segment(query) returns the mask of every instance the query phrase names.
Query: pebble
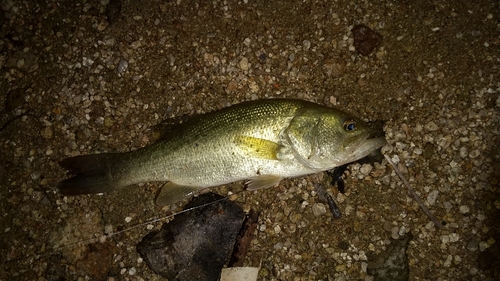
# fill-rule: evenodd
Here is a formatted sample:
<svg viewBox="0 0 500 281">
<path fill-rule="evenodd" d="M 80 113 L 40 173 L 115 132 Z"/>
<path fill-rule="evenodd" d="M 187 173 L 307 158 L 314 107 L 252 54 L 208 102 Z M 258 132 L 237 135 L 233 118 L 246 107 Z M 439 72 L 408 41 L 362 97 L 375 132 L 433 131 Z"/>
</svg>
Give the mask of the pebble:
<svg viewBox="0 0 500 281">
<path fill-rule="evenodd" d="M 470 212 L 470 208 L 469 207 L 465 205 L 461 205 L 459 208 L 460 213 L 464 214 L 468 214 Z"/>
<path fill-rule="evenodd" d="M 445 244 L 452 242 L 456 242 L 459 241 L 460 235 L 456 233 L 453 233 L 449 234 L 441 235 L 441 237 L 440 238 L 442 243 Z"/>
<path fill-rule="evenodd" d="M 467 147 L 461 147 L 459 150 L 460 157 L 462 158 L 466 158 L 468 155 L 468 151 Z"/>
<path fill-rule="evenodd" d="M 340 272 L 344 272 L 346 270 L 346 266 L 345 264 L 342 264 L 335 266 L 335 271 Z"/>
<path fill-rule="evenodd" d="M 107 28 L 109 24 L 108 21 L 103 20 L 98 24 L 97 29 L 98 31 L 102 31 L 106 29 Z"/>
<path fill-rule="evenodd" d="M 126 71 L 128 67 L 128 61 L 124 60 L 120 60 L 119 64 L 117 68 L 118 73 L 122 74 L 122 73 Z"/>
<path fill-rule="evenodd" d="M 452 259 L 453 259 L 452 255 L 448 255 L 443 265 L 446 267 L 450 267 L 451 265 Z"/>
<path fill-rule="evenodd" d="M 480 252 L 484 252 L 486 249 L 490 247 L 490 246 L 487 242 L 483 241 L 480 241 L 479 244 L 479 248 Z"/>
<path fill-rule="evenodd" d="M 247 58 L 245 57 L 244 57 L 240 60 L 239 65 L 240 69 L 242 69 L 244 71 L 248 71 L 249 69 L 249 63 Z"/>
<path fill-rule="evenodd" d="M 426 198 L 428 204 L 430 205 L 434 205 L 439 195 L 439 191 L 438 190 L 434 190 L 432 191 L 428 194 L 427 199 Z"/>
<path fill-rule="evenodd" d="M 367 56 L 373 52 L 382 43 L 383 37 L 379 34 L 364 24 L 360 24 L 353 27 L 352 31 L 353 35 L 353 41 L 354 47 L 357 52 L 362 55 Z"/>
<path fill-rule="evenodd" d="M 137 41 L 132 42 L 130 46 L 131 46 L 131 48 L 135 50 L 141 47 L 142 45 L 141 41 L 137 40 Z"/>
<path fill-rule="evenodd" d="M 109 234 L 111 234 L 113 231 L 113 226 L 111 225 L 106 225 L 104 229 L 104 233 Z"/>
<path fill-rule="evenodd" d="M 391 237 L 396 240 L 399 239 L 399 227 L 395 226 L 397 227 L 393 227 L 391 230 Z"/>
<path fill-rule="evenodd" d="M 372 171 L 373 167 L 372 165 L 368 164 L 363 164 L 360 169 L 360 171 L 363 175 L 367 175 Z"/>
<path fill-rule="evenodd" d="M 40 178 L 41 174 L 41 172 L 39 171 L 35 171 L 31 174 L 31 178 L 34 180 L 38 180 Z"/>
<path fill-rule="evenodd" d="M 277 224 L 274 228 L 274 232 L 277 234 L 281 232 L 281 227 L 278 225 Z"/>
<path fill-rule="evenodd" d="M 474 252 L 478 250 L 479 248 L 480 239 L 477 237 L 475 236 L 471 238 L 467 244 L 466 249 L 467 247 L 467 250 Z"/>
<path fill-rule="evenodd" d="M 45 127 L 41 129 L 40 132 L 41 137 L 45 139 L 51 139 L 53 136 L 53 132 L 51 128 L 49 127 Z"/>
<path fill-rule="evenodd" d="M 312 213 L 313 211 L 314 216 L 318 217 L 326 213 L 327 210 L 326 209 L 325 205 L 322 203 L 314 203 L 311 208 L 312 208 Z"/>
<path fill-rule="evenodd" d="M 432 121 L 428 123 L 423 127 L 428 131 L 433 132 L 438 130 L 439 128 L 437 124 L 434 122 Z"/>
<path fill-rule="evenodd" d="M 309 40 L 305 40 L 304 39 L 303 44 L 304 51 L 308 51 L 309 50 L 311 46 L 311 42 Z"/>
</svg>

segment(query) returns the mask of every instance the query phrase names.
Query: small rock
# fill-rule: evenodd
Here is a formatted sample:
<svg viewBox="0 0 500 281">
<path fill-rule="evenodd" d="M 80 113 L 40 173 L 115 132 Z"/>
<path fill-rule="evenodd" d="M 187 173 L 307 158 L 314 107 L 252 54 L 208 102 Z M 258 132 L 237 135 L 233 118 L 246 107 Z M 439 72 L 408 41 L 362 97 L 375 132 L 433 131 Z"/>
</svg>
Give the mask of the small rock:
<svg viewBox="0 0 500 281">
<path fill-rule="evenodd" d="M 104 120 L 103 122 L 104 126 L 109 128 L 113 126 L 114 124 L 114 120 L 111 118 L 113 117 L 107 116 L 103 118 L 105 119 Z"/>
<path fill-rule="evenodd" d="M 467 249 L 468 250 L 474 252 L 478 250 L 479 246 L 480 239 L 478 237 L 474 236 L 468 243 L 466 247 Z"/>
<path fill-rule="evenodd" d="M 141 41 L 137 40 L 137 41 L 132 42 L 130 46 L 131 46 L 131 48 L 135 50 L 136 49 L 140 48 L 142 45 Z"/>
<path fill-rule="evenodd" d="M 409 262 L 407 252 L 408 246 L 413 237 L 411 233 L 406 233 L 401 239 L 393 241 L 387 248 L 385 251 L 368 261 L 368 266 L 367 270 L 368 274 L 373 276 L 374 281 L 388 280 L 399 281 L 405 281 L 409 280 Z"/>
<path fill-rule="evenodd" d="M 437 124 L 434 122 L 432 121 L 430 122 L 423 127 L 428 131 L 433 132 L 433 131 L 437 131 L 439 128 Z"/>
<path fill-rule="evenodd" d="M 448 241 L 451 242 L 458 242 L 460 237 L 459 234 L 455 233 L 450 233 L 448 236 Z"/>
<path fill-rule="evenodd" d="M 346 65 L 345 61 L 338 60 L 332 59 L 328 59 L 323 62 L 323 68 L 327 75 L 329 76 L 338 77 L 345 73 L 346 69 Z"/>
<path fill-rule="evenodd" d="M 480 242 L 479 243 L 479 249 L 482 253 L 483 252 L 488 248 L 491 246 L 487 243 L 488 242 L 482 241 Z"/>
<path fill-rule="evenodd" d="M 371 172 L 373 168 L 372 165 L 368 164 L 363 164 L 360 169 L 360 171 L 363 175 L 367 175 Z"/>
<path fill-rule="evenodd" d="M 248 71 L 249 69 L 249 63 L 247 58 L 245 57 L 241 59 L 239 63 L 239 67 L 244 71 Z"/>
<path fill-rule="evenodd" d="M 274 232 L 277 234 L 279 234 L 281 231 L 281 227 L 278 225 L 277 224 L 274 228 Z"/>
<path fill-rule="evenodd" d="M 318 217 L 326 213 L 326 208 L 324 204 L 320 203 L 314 203 L 312 206 L 312 211 L 314 215 L 314 216 Z"/>
<path fill-rule="evenodd" d="M 126 71 L 128 67 L 128 61 L 124 60 L 120 60 L 117 70 L 120 74 Z"/>
<path fill-rule="evenodd" d="M 450 241 L 450 236 L 449 236 L 445 234 L 446 235 L 441 235 L 441 243 L 446 244 L 448 244 Z"/>
<path fill-rule="evenodd" d="M 337 100 L 335 96 L 330 96 L 329 98 L 329 102 L 333 105 L 337 105 Z"/>
<path fill-rule="evenodd" d="M 352 30 L 354 37 L 354 46 L 357 52 L 362 55 L 367 56 L 373 52 L 382 42 L 383 37 L 379 34 L 371 29 L 367 26 L 362 24 L 354 27 Z"/>
<path fill-rule="evenodd" d="M 245 214 L 240 206 L 232 201 L 220 200 L 222 196 L 212 193 L 207 193 L 194 198 L 184 209 L 187 210 L 195 206 L 204 206 L 178 215 L 170 222 L 163 225 L 160 231 L 153 232 L 145 236 L 137 246 L 137 250 L 143 259 L 154 272 L 170 280 L 219 280 L 222 268 L 227 260 L 236 240 L 236 236 L 241 228 Z M 213 202 L 215 204 L 207 204 Z"/>
<path fill-rule="evenodd" d="M 398 235 L 399 230 L 399 227 L 395 226 L 397 227 L 393 227 L 391 230 L 391 237 L 396 240 L 399 238 L 399 233 Z"/>
<path fill-rule="evenodd" d="M 468 155 L 469 154 L 468 151 L 467 147 L 461 147 L 459 151 L 459 152 L 461 158 L 466 158 Z"/>
<path fill-rule="evenodd" d="M 452 255 L 448 255 L 443 265 L 446 267 L 450 267 L 452 260 Z"/>
<path fill-rule="evenodd" d="M 260 89 L 258 85 L 255 81 L 253 81 L 249 84 L 249 88 L 252 93 L 257 93 Z"/>
<path fill-rule="evenodd" d="M 335 271 L 340 272 L 344 272 L 346 269 L 346 265 L 344 264 L 340 264 L 336 266 L 335 267 Z"/>
<path fill-rule="evenodd" d="M 42 138 L 47 139 L 51 139 L 53 136 L 53 132 L 51 128 L 49 127 L 45 127 L 41 129 L 40 134 Z"/>
<path fill-rule="evenodd" d="M 111 234 L 113 231 L 113 226 L 111 225 L 106 225 L 104 231 L 104 233 L 109 234 Z"/>
<path fill-rule="evenodd" d="M 468 214 L 470 212 L 470 208 L 469 207 L 465 205 L 461 205 L 459 208 L 460 213 L 464 214 Z"/>
<path fill-rule="evenodd" d="M 430 192 L 427 197 L 427 201 L 429 205 L 434 205 L 438 197 L 439 193 L 439 191 L 438 190 L 434 190 Z"/>
<path fill-rule="evenodd" d="M 480 151 L 476 149 L 477 150 L 473 150 L 469 153 L 469 157 L 473 159 L 478 157 L 481 153 Z"/>
<path fill-rule="evenodd" d="M 7 112 L 10 112 L 20 107 L 24 103 L 27 92 L 25 89 L 18 89 L 20 88 L 13 90 L 8 93 L 5 102 L 5 108 Z"/>
<path fill-rule="evenodd" d="M 97 29 L 98 31 L 102 31 L 106 29 L 107 28 L 109 24 L 108 22 L 103 20 L 104 21 L 102 21 L 98 24 Z"/>
<path fill-rule="evenodd" d="M 311 46 L 311 42 L 308 40 L 304 40 L 303 43 L 303 47 L 305 51 L 308 51 L 309 50 Z"/>
<path fill-rule="evenodd" d="M 433 144 L 429 143 L 427 143 L 424 148 L 423 156 L 428 159 L 432 157 L 434 154 L 435 148 Z"/>
</svg>

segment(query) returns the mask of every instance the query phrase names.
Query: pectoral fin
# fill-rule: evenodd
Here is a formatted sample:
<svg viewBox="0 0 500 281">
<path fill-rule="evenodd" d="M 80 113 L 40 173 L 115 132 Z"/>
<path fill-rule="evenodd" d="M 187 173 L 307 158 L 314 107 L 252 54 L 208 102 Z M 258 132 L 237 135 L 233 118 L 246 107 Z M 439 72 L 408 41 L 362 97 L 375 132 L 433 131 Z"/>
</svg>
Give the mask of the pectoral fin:
<svg viewBox="0 0 500 281">
<path fill-rule="evenodd" d="M 281 146 L 280 144 L 265 139 L 257 138 L 249 136 L 236 136 L 234 140 L 237 145 L 243 150 L 244 150 L 247 155 L 251 157 L 272 160 L 278 160 L 277 155 L 278 151 Z"/>
<path fill-rule="evenodd" d="M 171 205 L 181 201 L 185 199 L 189 198 L 198 192 L 200 188 L 199 187 L 185 186 L 178 185 L 172 182 L 168 182 L 163 186 L 161 190 L 158 194 L 155 200 L 156 205 L 161 206 Z"/>
<path fill-rule="evenodd" d="M 254 190 L 261 189 L 273 186 L 278 184 L 282 179 L 283 178 L 275 175 L 260 175 L 262 176 L 258 176 L 248 179 L 246 183 L 245 184 L 247 188 L 247 190 Z"/>
</svg>

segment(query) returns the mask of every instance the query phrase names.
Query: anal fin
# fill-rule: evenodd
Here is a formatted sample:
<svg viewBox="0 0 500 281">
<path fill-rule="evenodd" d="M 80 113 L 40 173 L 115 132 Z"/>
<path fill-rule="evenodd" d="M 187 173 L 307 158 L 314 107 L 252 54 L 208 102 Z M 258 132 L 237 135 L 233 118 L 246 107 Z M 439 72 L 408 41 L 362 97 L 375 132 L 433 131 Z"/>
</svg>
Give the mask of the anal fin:
<svg viewBox="0 0 500 281">
<path fill-rule="evenodd" d="M 273 186 L 278 184 L 282 179 L 282 177 L 274 175 L 260 175 L 255 177 L 254 177 L 247 180 L 245 184 L 247 188 L 247 190 L 256 190 L 265 188 Z"/>
<path fill-rule="evenodd" d="M 171 205 L 181 201 L 185 199 L 189 198 L 197 193 L 201 189 L 198 187 L 188 186 L 184 186 L 178 185 L 172 182 L 168 182 L 163 186 L 161 190 L 158 194 L 155 200 L 156 205 L 161 206 Z"/>
</svg>

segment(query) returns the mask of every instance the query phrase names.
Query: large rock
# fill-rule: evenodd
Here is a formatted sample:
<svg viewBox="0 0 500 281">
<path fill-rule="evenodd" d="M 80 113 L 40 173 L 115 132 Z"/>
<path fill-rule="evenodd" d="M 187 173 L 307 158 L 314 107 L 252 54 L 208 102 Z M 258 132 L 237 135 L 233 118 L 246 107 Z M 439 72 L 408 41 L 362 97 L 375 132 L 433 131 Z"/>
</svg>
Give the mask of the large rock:
<svg viewBox="0 0 500 281">
<path fill-rule="evenodd" d="M 187 280 L 191 281 L 200 280 L 219 280 L 222 268 L 228 259 L 234 245 L 236 236 L 242 225 L 245 215 L 240 206 L 230 200 L 220 200 L 220 201 L 177 215 L 172 221 L 163 225 L 160 231 L 153 232 L 145 236 L 137 246 L 137 250 L 144 260 L 154 272 L 170 280 Z M 195 206 L 199 206 L 224 198 L 219 195 L 208 193 L 195 198 L 185 206 L 185 210 Z"/>
</svg>

